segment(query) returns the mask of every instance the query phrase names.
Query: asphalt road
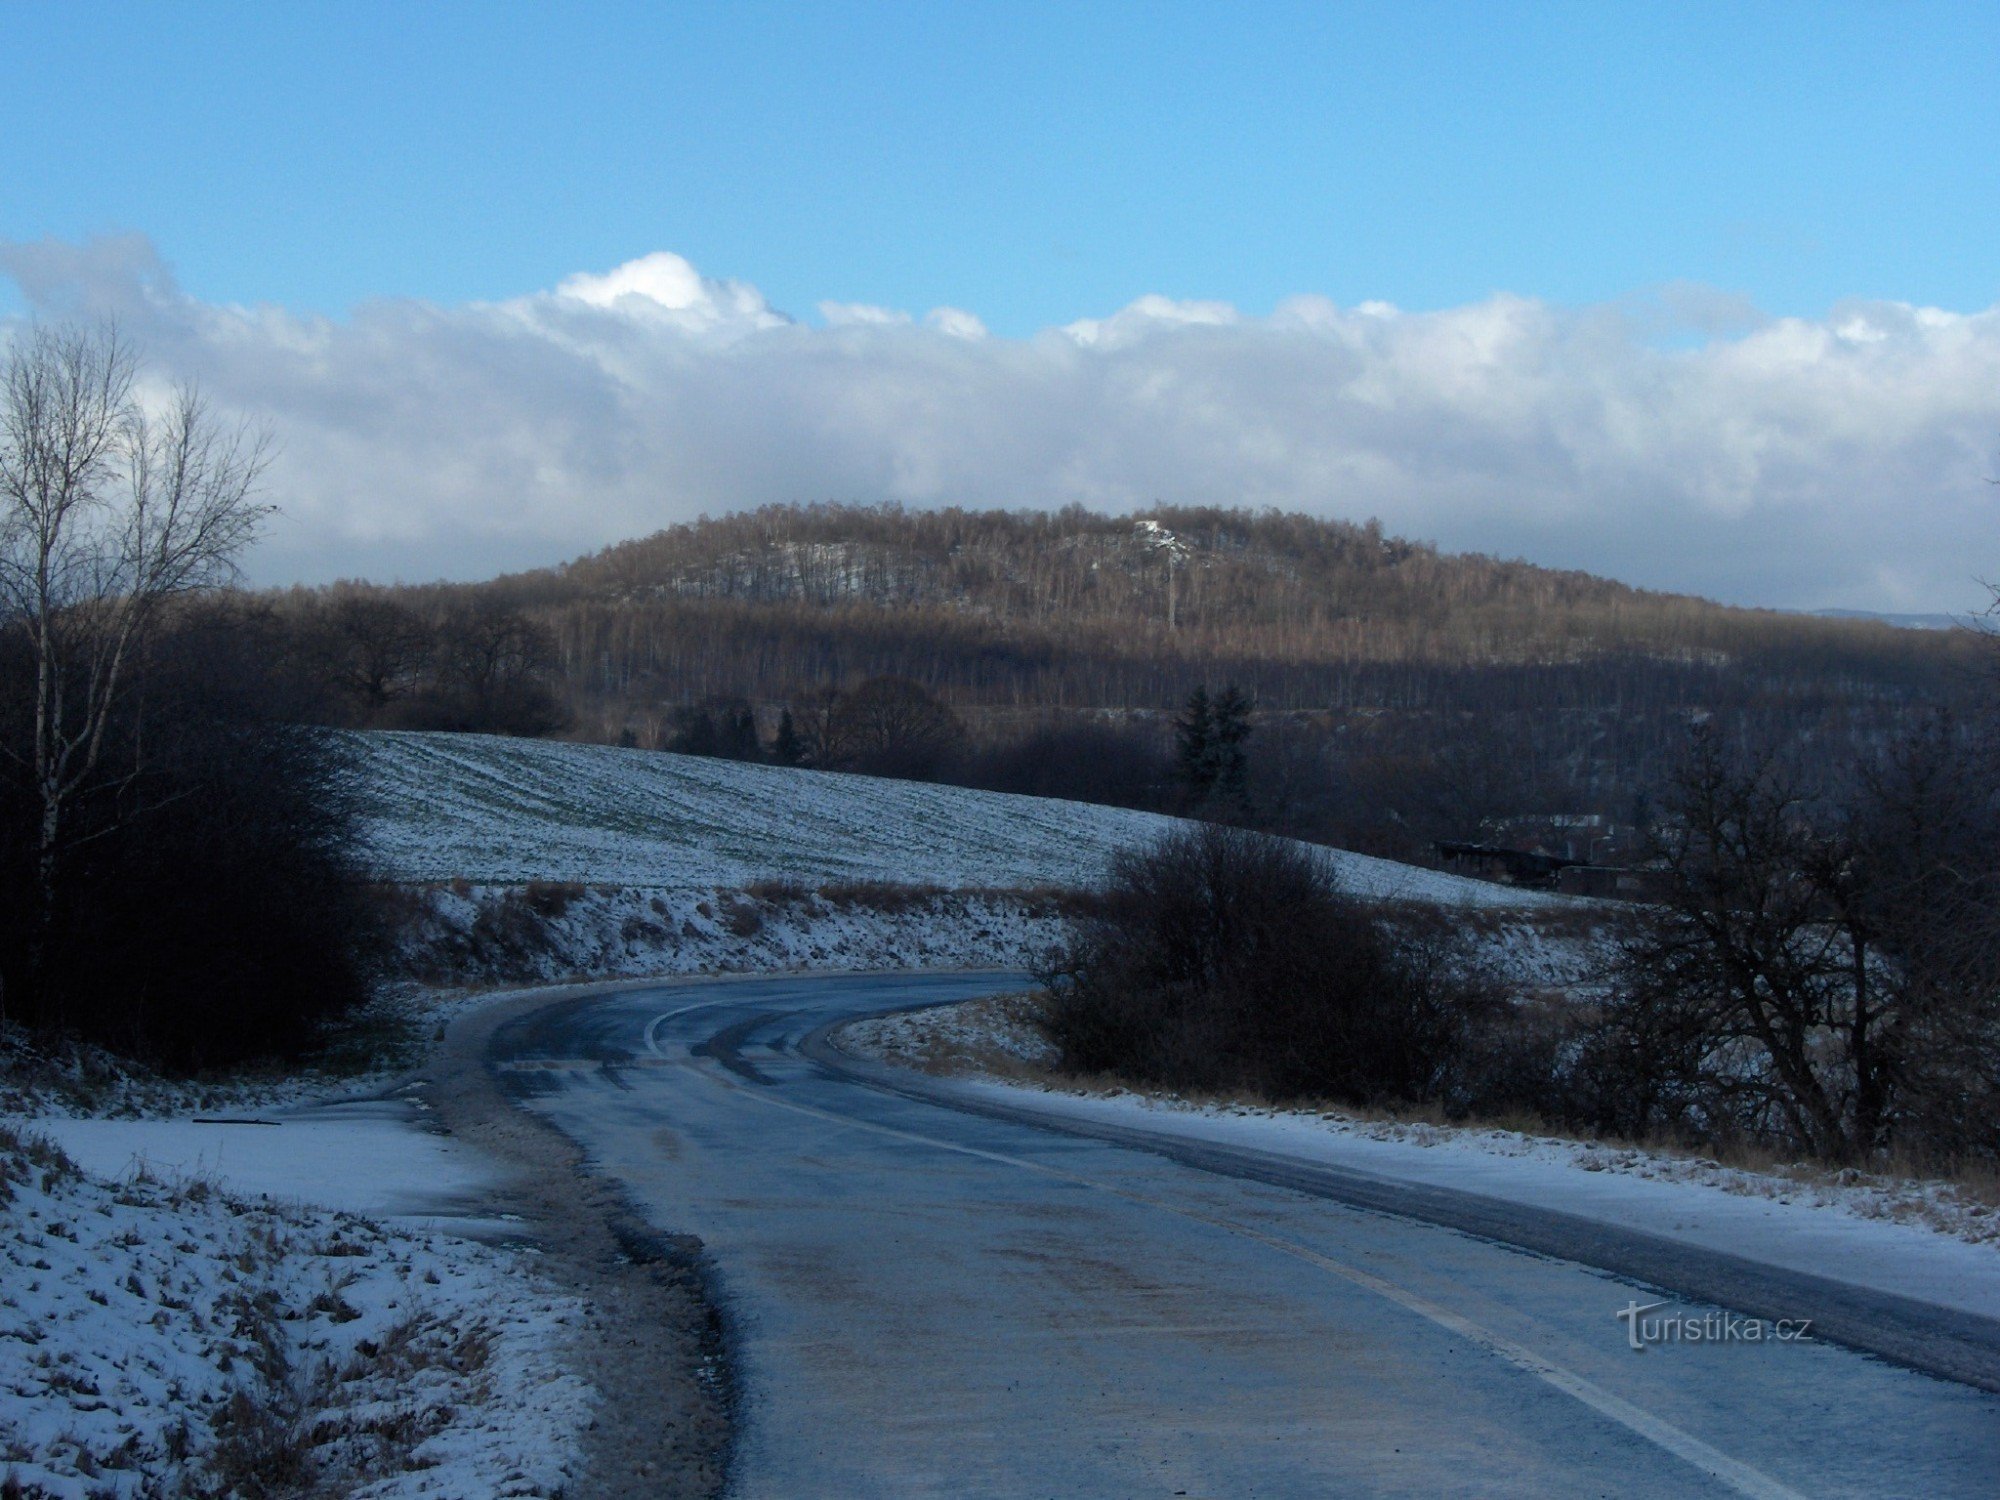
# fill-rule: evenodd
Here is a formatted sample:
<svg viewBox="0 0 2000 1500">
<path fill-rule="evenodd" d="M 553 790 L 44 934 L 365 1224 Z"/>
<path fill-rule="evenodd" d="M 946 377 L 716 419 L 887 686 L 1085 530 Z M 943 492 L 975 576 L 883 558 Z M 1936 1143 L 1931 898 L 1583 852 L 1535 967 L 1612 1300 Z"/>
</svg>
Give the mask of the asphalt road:
<svg viewBox="0 0 2000 1500">
<path fill-rule="evenodd" d="M 825 1030 L 848 1016 L 1020 987 L 1018 977 L 925 975 L 684 982 L 552 1006 L 500 1028 L 489 1057 L 509 1092 L 570 1135 L 658 1230 L 700 1235 L 718 1270 L 741 1392 L 732 1492 L 744 1496 L 890 1496 L 1753 1495 L 1991 1497 L 2000 1489 L 1999 1330 L 1988 1323 L 1499 1203 L 1135 1132 L 1060 1128 L 1025 1109 L 962 1108 L 945 1087 L 847 1061 L 825 1046 Z M 1814 1317 L 1840 1340 L 1678 1343 L 1631 1351 L 1618 1309 L 1666 1300 L 1648 1315 Z"/>
</svg>

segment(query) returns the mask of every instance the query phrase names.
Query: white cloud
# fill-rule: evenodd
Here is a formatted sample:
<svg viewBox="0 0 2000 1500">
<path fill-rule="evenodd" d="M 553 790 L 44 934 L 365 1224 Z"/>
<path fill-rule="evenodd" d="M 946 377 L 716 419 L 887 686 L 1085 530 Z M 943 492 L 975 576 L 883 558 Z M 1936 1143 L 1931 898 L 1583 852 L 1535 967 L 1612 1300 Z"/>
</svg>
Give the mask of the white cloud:
<svg viewBox="0 0 2000 1500">
<path fill-rule="evenodd" d="M 1146 294 L 1107 319 L 1082 319 L 1065 326 L 1063 331 L 1082 346 L 1108 349 L 1128 346 L 1159 330 L 1200 326 L 1217 327 L 1235 325 L 1240 317 L 1230 304 L 1211 301 L 1179 301 L 1155 294 Z"/>
<path fill-rule="evenodd" d="M 1681 286 L 1629 306 L 1568 309 L 1509 295 L 1430 313 L 1301 296 L 1258 318 L 1221 303 L 1146 297 L 1119 311 L 1021 339 L 992 337 L 972 313 L 824 304 L 822 328 L 791 321 L 749 284 L 713 279 L 665 252 L 497 305 L 372 301 L 343 320 L 204 303 L 183 294 L 144 240 L 0 246 L 0 267 L 42 316 L 114 314 L 163 373 L 198 376 L 220 405 L 268 420 L 284 447 L 271 487 L 286 513 L 251 563 L 258 578 L 476 575 L 565 557 L 707 511 L 815 498 L 1123 508 L 1163 502 L 1271 505 L 1346 518 L 1378 515 L 1392 531 L 1754 603 L 1962 609 L 1985 600 L 1973 576 L 2000 572 L 2000 423 L 2000 316 L 1856 301 L 1817 319 L 1771 319 L 1722 294 Z"/>
<path fill-rule="evenodd" d="M 580 273 L 567 278 L 557 288 L 553 296 L 638 318 L 662 320 L 690 330 L 711 331 L 725 329 L 743 331 L 782 326 L 790 320 L 772 310 L 755 286 L 732 280 L 705 278 L 684 258 L 669 252 L 654 252 L 600 275 Z M 511 306 L 529 312 L 548 299 L 535 297 Z"/>
<path fill-rule="evenodd" d="M 865 325 L 903 325 L 913 322 L 910 313 L 867 304 L 821 301 L 817 308 L 826 323 L 832 327 Z"/>
<path fill-rule="evenodd" d="M 989 337 L 989 332 L 983 321 L 971 312 L 951 307 L 938 307 L 926 314 L 925 321 L 928 325 L 949 336 L 969 340 L 980 340 Z"/>
</svg>

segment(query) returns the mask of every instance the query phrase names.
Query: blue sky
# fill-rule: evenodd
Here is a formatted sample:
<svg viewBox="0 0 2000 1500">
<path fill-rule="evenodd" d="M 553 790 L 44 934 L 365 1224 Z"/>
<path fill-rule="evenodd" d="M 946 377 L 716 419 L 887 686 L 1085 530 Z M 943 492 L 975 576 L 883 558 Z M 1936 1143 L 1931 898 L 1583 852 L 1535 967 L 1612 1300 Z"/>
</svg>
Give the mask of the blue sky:
<svg viewBox="0 0 2000 1500">
<path fill-rule="evenodd" d="M 1836 5 L 705 5 L 101 5 L 13 0 L 1 22 L 14 63 L 0 97 L 0 134 L 14 143 L 0 189 L 0 234 L 16 239 L 137 229 L 153 238 L 193 295 L 338 313 L 369 297 L 403 294 L 447 303 L 512 296 L 661 248 L 760 287 L 776 306 L 808 313 L 819 300 L 973 308 L 998 333 L 1022 334 L 1157 293 L 1265 310 L 1295 292 L 1434 309 L 1505 291 L 1581 305 L 1687 280 L 1745 294 L 1768 313 L 1816 314 L 1851 296 L 1974 309 L 2000 301 L 2000 6 Z"/>
<path fill-rule="evenodd" d="M 2000 205 L 2000 4 L 903 5 L 107 4 L 0 3 L 0 345 L 29 318 L 114 316 L 161 375 L 199 380 L 220 409 L 273 430 L 278 519 L 249 561 L 255 580 L 463 577 L 547 563 L 703 513 L 789 500 L 1139 509 L 1154 502 L 1268 506 L 1384 523 L 1393 533 L 1752 604 L 1918 611 L 1980 608 L 2000 561 Z"/>
</svg>

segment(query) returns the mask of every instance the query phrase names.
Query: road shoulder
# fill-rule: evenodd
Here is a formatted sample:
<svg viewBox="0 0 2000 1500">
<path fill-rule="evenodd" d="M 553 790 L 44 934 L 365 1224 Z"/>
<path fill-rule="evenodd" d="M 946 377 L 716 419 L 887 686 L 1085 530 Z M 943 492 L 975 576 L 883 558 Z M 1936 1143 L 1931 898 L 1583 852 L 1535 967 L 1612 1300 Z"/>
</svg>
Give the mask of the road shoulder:
<svg viewBox="0 0 2000 1500">
<path fill-rule="evenodd" d="M 596 1420 L 585 1441 L 586 1477 L 576 1494 L 613 1500 L 637 1493 L 673 1497 L 719 1496 L 726 1484 L 733 1431 L 733 1400 L 723 1323 L 701 1242 L 688 1236 L 661 1234 L 649 1228 L 610 1185 L 589 1173 L 581 1151 L 556 1129 L 512 1103 L 487 1067 L 488 1046 L 501 1026 L 559 1005 L 586 1003 L 605 994 L 662 984 L 655 980 L 538 989 L 498 998 L 455 1019 L 417 1084 L 423 1099 L 451 1133 L 516 1169 L 512 1195 L 529 1226 L 541 1229 L 542 1267 L 553 1279 L 587 1299 L 597 1311 L 596 1325 L 577 1344 L 582 1371 L 599 1395 Z"/>
<path fill-rule="evenodd" d="M 808 1040 L 808 1053 L 859 1080 L 933 1102 L 1155 1152 L 1203 1170 L 1253 1178 L 1356 1206 L 1423 1220 L 1584 1264 L 1761 1318 L 1818 1316 L 1827 1338 L 1944 1377 L 2000 1391 L 2000 1244 L 1973 1242 L 1923 1226 L 1867 1218 L 1792 1185 L 1784 1198 L 1681 1179 L 1637 1159 L 1614 1171 L 1586 1146 L 1499 1131 L 1395 1126 L 1322 1112 L 1183 1101 L 1078 1085 L 1051 1075 L 990 1002 L 845 1021 Z"/>
</svg>

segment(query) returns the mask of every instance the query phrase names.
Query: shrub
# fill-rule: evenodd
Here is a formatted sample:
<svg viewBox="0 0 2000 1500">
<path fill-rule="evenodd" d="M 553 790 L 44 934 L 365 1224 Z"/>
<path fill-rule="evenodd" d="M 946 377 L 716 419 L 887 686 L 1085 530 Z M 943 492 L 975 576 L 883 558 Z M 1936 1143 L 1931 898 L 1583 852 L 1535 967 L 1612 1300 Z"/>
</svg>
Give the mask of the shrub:
<svg viewBox="0 0 2000 1500">
<path fill-rule="evenodd" d="M 38 899 L 32 788 L 2 755 L 0 780 L 0 970 L 9 1018 L 45 1035 L 70 1035 L 171 1068 L 196 1068 L 300 1049 L 312 1043 L 319 1023 L 348 1009 L 366 994 L 367 965 L 380 942 L 380 918 L 358 863 L 353 781 L 343 742 L 321 731 L 297 728 L 257 615 L 224 602 L 186 610 L 154 645 L 143 665 L 143 689 L 108 733 L 100 771 L 71 809 L 48 905 Z M 0 749 L 20 743 L 19 658 L 0 658 Z"/>
<path fill-rule="evenodd" d="M 1169 834 L 1149 849 L 1119 857 L 1094 910 L 1072 919 L 1068 941 L 1039 977 L 1049 991 L 1048 1026 L 1068 1069 L 1110 1072 L 1180 1088 L 1255 1090 L 1273 1098 L 1320 1096 L 1360 1105 L 1445 1098 L 1470 1030 L 1497 1009 L 1485 992 L 1456 973 L 1446 941 L 1402 938 L 1339 888 L 1329 865 L 1308 847 L 1229 827 L 1205 825 Z"/>
<path fill-rule="evenodd" d="M 878 881 L 833 882 L 820 888 L 819 896 L 832 907 L 844 909 L 857 908 L 887 915 L 896 915 L 928 904 L 944 893 L 935 885 L 906 884 Z"/>
<path fill-rule="evenodd" d="M 539 916 L 552 920 L 561 918 L 573 903 L 585 894 L 585 889 L 581 884 L 570 882 L 530 881 L 523 890 L 522 897 L 527 907 Z"/>
<path fill-rule="evenodd" d="M 752 898 L 738 896 L 724 900 L 720 917 L 721 925 L 733 936 L 744 939 L 754 937 L 764 929 L 764 917 L 759 902 Z"/>
</svg>

